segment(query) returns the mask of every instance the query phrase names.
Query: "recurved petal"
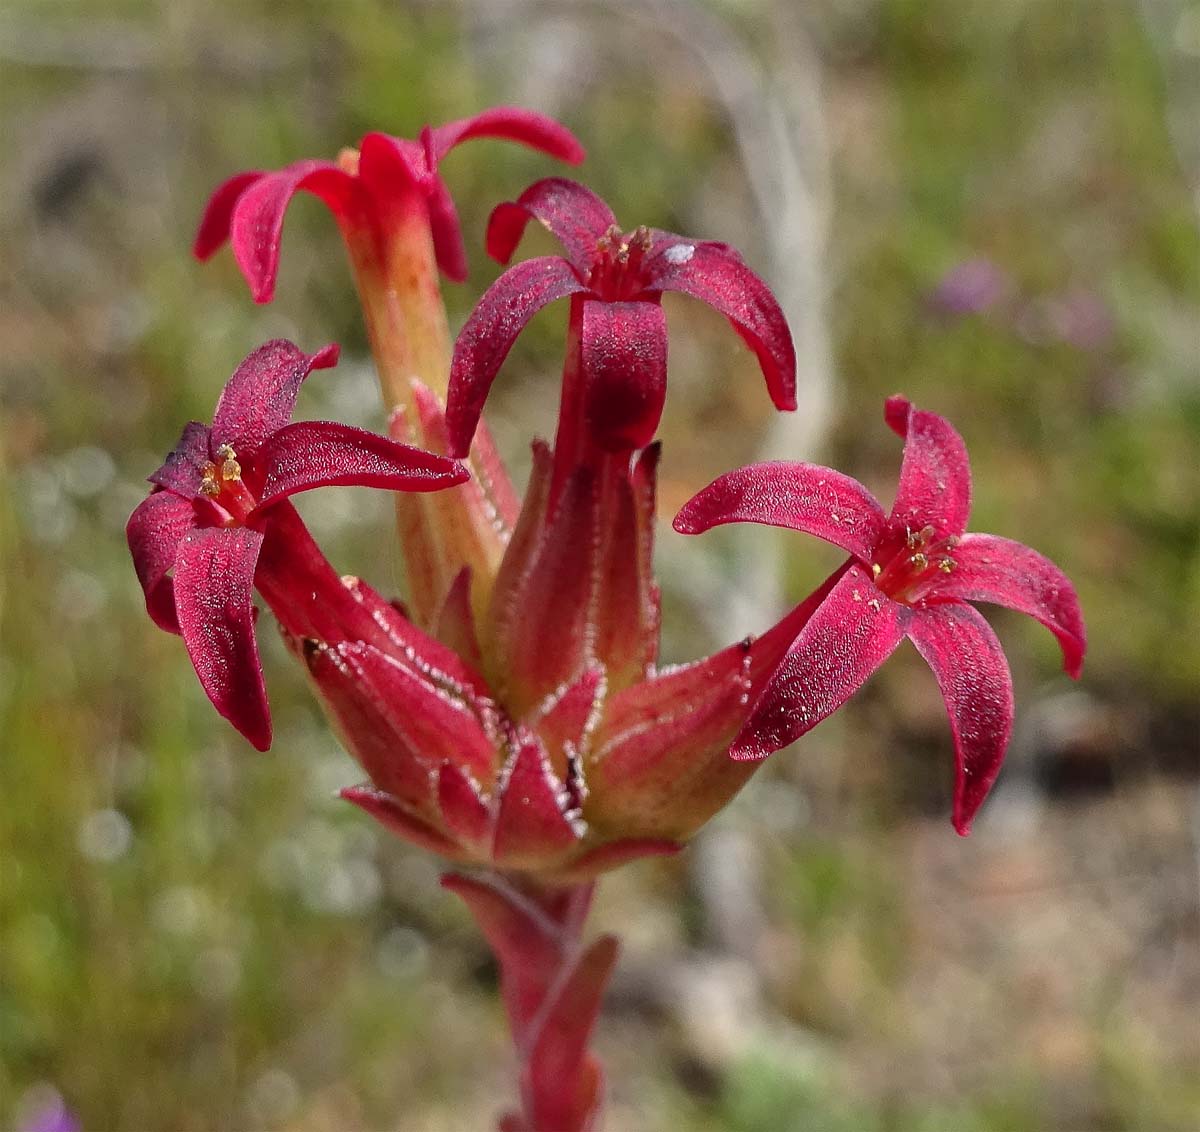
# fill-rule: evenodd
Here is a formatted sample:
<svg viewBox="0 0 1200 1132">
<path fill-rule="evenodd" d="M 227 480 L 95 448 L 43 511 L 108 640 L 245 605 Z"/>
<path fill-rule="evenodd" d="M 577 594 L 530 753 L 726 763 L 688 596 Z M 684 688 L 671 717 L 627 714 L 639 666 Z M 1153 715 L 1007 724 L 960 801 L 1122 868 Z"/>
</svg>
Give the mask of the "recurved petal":
<svg viewBox="0 0 1200 1132">
<path fill-rule="evenodd" d="M 571 131 L 553 119 L 532 110 L 510 106 L 489 108 L 478 115 L 450 122 L 431 129 L 433 155 L 438 162 L 455 146 L 472 138 L 489 137 L 513 141 L 542 152 L 570 164 L 579 164 L 584 159 L 585 151 Z"/>
<path fill-rule="evenodd" d="M 862 566 L 852 564 L 810 616 L 768 684 L 730 750 L 733 759 L 761 759 L 799 738 L 843 704 L 892 653 L 903 637 L 911 611 L 880 592 Z"/>
<path fill-rule="evenodd" d="M 468 319 L 455 344 L 447 397 L 446 422 L 450 440 L 450 456 L 465 456 L 469 450 L 490 386 L 516 338 L 535 313 L 553 301 L 585 289 L 568 264 L 558 257 L 542 257 L 525 261 L 507 270 L 484 295 Z"/>
<path fill-rule="evenodd" d="M 782 310 L 767 284 L 747 267 L 739 255 L 726 245 L 709 242 L 673 242 L 647 260 L 648 289 L 676 291 L 699 299 L 723 314 L 757 356 L 773 402 L 780 410 L 794 410 L 796 406 L 796 356 L 791 334 Z"/>
<path fill-rule="evenodd" d="M 946 419 L 934 413 L 916 409 L 904 397 L 894 396 L 886 401 L 885 418 L 888 424 L 905 442 L 899 485 L 890 518 L 894 524 L 917 531 L 930 524 L 939 537 L 962 534 L 968 521 L 971 502 L 971 475 L 968 455 L 962 438 Z"/>
<path fill-rule="evenodd" d="M 997 777 L 1010 738 L 1013 716 L 1013 697 L 1009 668 L 1000 644 L 985 619 L 972 606 L 955 602 L 914 610 L 906 631 L 915 646 L 933 670 L 949 714 L 956 752 L 956 775 L 952 821 L 959 835 L 968 835 L 973 818 Z"/>
<path fill-rule="evenodd" d="M 426 191 L 426 200 L 435 255 L 439 268 L 453 282 L 462 282 L 467 278 L 468 264 L 458 213 L 448 189 L 441 177 L 435 175 Z"/>
<path fill-rule="evenodd" d="M 136 572 L 144 593 L 147 611 L 154 623 L 168 632 L 179 633 L 172 582 L 167 574 L 174 567 L 181 541 L 194 525 L 195 516 L 192 504 L 169 492 L 153 492 L 134 510 L 126 526 L 127 539 Z"/>
<path fill-rule="evenodd" d="M 257 510 L 302 491 L 323 486 L 365 486 L 395 491 L 420 492 L 435 491 L 464 482 L 470 476 L 465 467 L 457 461 L 339 422 L 309 421 L 291 424 L 271 434 L 258 452 L 258 461 L 266 473 Z"/>
<path fill-rule="evenodd" d="M 937 595 L 972 601 L 995 603 L 1030 615 L 1050 630 L 1058 640 L 1062 650 L 1065 670 L 1074 678 L 1079 678 L 1086 647 L 1086 631 L 1076 591 L 1068 578 L 1054 563 L 1033 549 L 1012 540 L 985 534 L 965 534 L 953 552 L 954 568 L 937 586 Z"/>
<path fill-rule="evenodd" d="M 750 522 L 803 531 L 840 547 L 864 561 L 868 561 L 885 528 L 886 518 L 879 504 L 864 486 L 845 474 L 820 466 L 797 462 L 775 461 L 747 466 L 722 475 L 685 504 L 674 520 L 674 529 L 685 534 L 698 534 L 723 523 Z"/>
<path fill-rule="evenodd" d="M 174 590 L 178 622 L 190 658 L 204 690 L 216 708 L 256 749 L 265 750 L 271 745 L 271 724 L 262 670 L 255 638 L 252 595 L 254 572 L 264 535 L 249 528 L 195 528 L 182 539 L 175 565 Z"/>
<path fill-rule="evenodd" d="M 207 260 L 220 248 L 229 237 L 233 212 L 239 198 L 246 189 L 264 176 L 264 172 L 255 170 L 237 173 L 223 182 L 212 192 L 201 219 L 193 245 L 193 256 L 202 261 Z"/>
<path fill-rule="evenodd" d="M 322 200 L 342 225 L 360 222 L 361 190 L 353 177 L 333 163 L 319 160 L 303 160 L 278 171 L 264 174 L 244 188 L 233 206 L 229 232 L 235 258 L 248 284 L 255 303 L 267 303 L 273 298 L 278 270 L 281 237 L 286 209 L 297 191 L 308 191 Z"/>
<path fill-rule="evenodd" d="M 494 209 L 488 222 L 486 241 L 489 257 L 506 264 L 517 246 L 530 219 L 536 219 L 559 240 L 567 254 L 567 258 L 581 276 L 586 277 L 594 259 L 599 239 L 618 222 L 605 202 L 582 184 L 563 178 L 546 178 L 527 188 L 514 202 L 504 202 Z"/>
<path fill-rule="evenodd" d="M 667 330 L 665 317 L 659 303 L 647 301 L 612 302 L 584 299 L 581 338 L 581 357 L 584 380 L 584 413 L 589 432 L 598 445 L 610 451 L 630 451 L 648 445 L 653 439 L 663 412 L 667 372 Z"/>
<path fill-rule="evenodd" d="M 179 440 L 174 448 L 167 456 L 162 466 L 148 477 L 149 481 L 185 499 L 193 499 L 200 490 L 204 468 L 210 457 L 210 429 L 199 422 L 192 421 L 185 425 Z"/>
<path fill-rule="evenodd" d="M 223 388 L 215 410 L 211 436 L 213 454 L 220 445 L 230 445 L 239 456 L 250 453 L 290 421 L 300 386 L 311 371 L 335 366 L 340 349 L 333 343 L 309 356 L 288 340 L 274 339 L 262 345 L 243 360 Z"/>
</svg>

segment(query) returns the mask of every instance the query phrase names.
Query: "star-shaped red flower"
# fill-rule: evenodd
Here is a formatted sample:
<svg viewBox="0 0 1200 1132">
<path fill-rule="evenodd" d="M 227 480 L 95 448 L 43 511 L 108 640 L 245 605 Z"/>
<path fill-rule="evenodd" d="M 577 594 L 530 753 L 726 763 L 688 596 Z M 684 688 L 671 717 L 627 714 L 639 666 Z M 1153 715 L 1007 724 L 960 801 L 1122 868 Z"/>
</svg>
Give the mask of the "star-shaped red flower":
<svg viewBox="0 0 1200 1132">
<path fill-rule="evenodd" d="M 886 403 L 885 420 L 905 441 L 899 489 L 889 516 L 861 483 L 830 469 L 802 463 L 776 462 L 745 467 L 720 477 L 686 504 L 675 520 L 675 529 L 691 535 L 728 522 L 754 522 L 806 531 L 847 550 L 851 555 L 828 595 L 800 632 L 731 748 L 734 759 L 761 759 L 803 735 L 847 700 L 906 636 L 933 669 L 949 713 L 957 757 L 953 819 L 957 831 L 964 835 L 998 774 L 1011 732 L 1014 704 L 1007 660 L 990 626 L 967 601 L 996 603 L 1031 615 L 1052 631 L 1061 645 L 1066 672 L 1078 678 L 1087 641 L 1075 589 L 1060 569 L 1033 549 L 997 536 L 966 533 L 972 481 L 963 439 L 945 419 L 895 396 Z"/>
<path fill-rule="evenodd" d="M 727 244 L 691 239 L 643 227 L 623 233 L 608 205 L 583 185 L 555 177 L 535 183 L 516 200 L 496 207 L 487 228 L 487 253 L 500 262 L 508 262 L 531 218 L 540 222 L 562 243 L 567 256 L 540 257 L 522 262 L 505 272 L 481 299 L 456 342 L 446 405 L 452 454 L 466 455 L 492 382 L 520 331 L 540 308 L 569 294 L 581 298 L 579 341 L 582 389 L 563 392 L 581 398 L 580 412 L 591 438 L 603 448 L 621 450 L 643 447 L 652 440 L 662 412 L 666 380 L 667 332 L 660 301 L 663 291 L 677 291 L 702 300 L 725 316 L 758 357 L 773 401 L 780 410 L 795 409 L 795 352 L 785 317 L 767 286 Z"/>
<path fill-rule="evenodd" d="M 439 268 L 453 281 L 462 281 L 467 275 L 467 262 L 457 212 L 437 166 L 450 150 L 462 142 L 480 136 L 515 141 L 575 165 L 585 153 L 569 130 L 542 114 L 515 107 L 495 107 L 473 117 L 423 129 L 417 141 L 374 132 L 363 137 L 358 153 L 348 150 L 341 161 L 303 160 L 271 173 L 255 170 L 235 174 L 214 190 L 200 224 L 192 250 L 199 260 L 210 258 L 228 238 L 256 303 L 270 302 L 274 293 L 285 210 L 296 192 L 306 190 L 321 199 L 333 213 L 347 238 L 386 241 L 399 213 L 416 201 L 424 203 Z"/>
<path fill-rule="evenodd" d="M 244 360 L 221 392 L 211 428 L 191 421 L 161 468 L 149 477 L 155 488 L 130 516 L 126 535 L 151 618 L 164 630 L 181 634 L 200 682 L 215 706 L 256 748 L 267 749 L 271 740 L 270 717 L 255 638 L 252 593 L 260 551 L 271 532 L 272 511 L 295 493 L 326 485 L 359 485 L 406 491 L 431 491 L 464 482 L 468 473 L 459 463 L 341 423 L 318 421 L 289 423 L 300 385 L 311 370 L 330 367 L 337 361 L 336 345 L 307 356 L 289 341 L 277 340 L 265 344 Z"/>
</svg>

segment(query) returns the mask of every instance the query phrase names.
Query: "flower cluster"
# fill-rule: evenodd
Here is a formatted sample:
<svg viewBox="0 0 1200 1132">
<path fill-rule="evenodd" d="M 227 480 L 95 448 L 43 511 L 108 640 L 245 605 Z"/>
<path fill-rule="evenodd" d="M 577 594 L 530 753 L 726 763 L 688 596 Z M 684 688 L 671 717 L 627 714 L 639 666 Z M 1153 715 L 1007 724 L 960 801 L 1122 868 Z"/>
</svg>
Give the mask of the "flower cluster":
<svg viewBox="0 0 1200 1132">
<path fill-rule="evenodd" d="M 830 469 L 778 461 L 722 475 L 681 510 L 674 526 L 686 534 L 741 520 L 802 530 L 843 548 L 851 558 L 768 632 L 681 667 L 658 667 L 660 604 L 651 564 L 656 518 L 657 431 L 667 388 L 667 332 L 660 297 L 677 291 L 714 307 L 754 353 L 776 408 L 794 410 L 796 357 L 785 317 L 767 286 L 729 246 L 640 227 L 622 230 L 608 206 L 580 183 L 545 178 L 491 213 L 486 250 L 507 264 L 531 218 L 551 231 L 566 254 L 525 260 L 502 273 L 451 344 L 437 276 L 462 279 L 466 264 L 456 212 L 437 166 L 459 141 L 488 136 L 514 140 L 571 163 L 584 151 L 564 127 L 526 110 L 503 108 L 423 132 L 417 142 L 372 133 L 334 161 L 302 161 L 274 173 L 242 172 L 217 188 L 201 221 L 194 252 L 206 259 L 228 239 L 256 302 L 273 297 L 284 211 L 297 190 L 313 192 L 330 207 L 346 240 L 390 417 L 387 437 L 329 422 L 289 423 L 303 379 L 337 360 L 333 346 L 310 356 L 289 342 L 269 342 L 246 358 L 221 393 L 211 427 L 190 423 L 128 523 L 128 539 L 151 619 L 182 638 L 205 693 L 254 747 L 270 746 L 270 721 L 255 636 L 254 590 L 270 609 L 337 732 L 368 778 L 342 795 L 400 835 L 480 874 L 447 879 L 468 904 L 500 958 L 504 993 L 522 1061 L 522 1107 L 503 1127 L 531 1131 L 587 1128 L 599 1104 L 600 1073 L 585 1044 L 616 949 L 608 936 L 585 950 L 578 940 L 592 877 L 634 857 L 674 852 L 734 796 L 765 756 L 789 744 L 840 706 L 907 636 L 933 668 L 948 708 L 958 759 L 953 822 L 964 834 L 999 771 L 1013 720 L 1008 666 L 992 631 L 967 601 L 997 602 L 1030 613 L 1057 634 L 1071 675 L 1081 666 L 1085 634 L 1073 588 L 1059 570 L 1035 552 L 1000 537 L 965 534 L 971 486 L 964 442 L 943 418 L 891 398 L 885 419 L 906 440 L 898 495 L 889 515 L 857 481 Z M 534 440 L 531 479 L 519 499 L 480 419 L 488 392 L 517 336 L 535 312 L 559 299 L 570 299 L 555 443 Z M 368 486 L 394 491 L 410 590 L 403 606 L 332 568 L 288 500 L 297 492 L 328 485 Z"/>
</svg>

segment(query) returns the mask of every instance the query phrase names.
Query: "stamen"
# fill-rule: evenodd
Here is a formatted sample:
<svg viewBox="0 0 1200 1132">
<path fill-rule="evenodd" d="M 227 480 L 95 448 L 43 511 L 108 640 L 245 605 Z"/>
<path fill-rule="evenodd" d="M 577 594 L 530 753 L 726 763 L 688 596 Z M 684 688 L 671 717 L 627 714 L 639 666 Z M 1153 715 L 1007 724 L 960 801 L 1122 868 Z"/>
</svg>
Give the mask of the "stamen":
<svg viewBox="0 0 1200 1132">
<path fill-rule="evenodd" d="M 954 559 L 949 557 L 945 557 L 938 562 L 938 569 L 942 572 L 948 574 L 952 572 L 956 567 L 956 563 Z"/>
<path fill-rule="evenodd" d="M 910 564 L 919 571 L 923 571 L 928 567 L 929 563 L 927 556 L 923 553 L 917 552 L 910 557 Z"/>
<path fill-rule="evenodd" d="M 241 479 L 242 469 L 236 458 L 236 454 L 233 448 L 227 444 L 219 447 L 218 455 L 222 457 L 222 463 L 220 467 L 220 477 L 226 481 L 237 481 Z"/>
<path fill-rule="evenodd" d="M 215 464 L 207 462 L 202 470 L 202 476 L 199 490 L 205 495 L 212 497 L 219 495 L 221 491 L 221 485 L 218 470 Z"/>
<path fill-rule="evenodd" d="M 872 563 L 872 569 L 873 577 L 878 578 L 882 571 L 882 566 L 877 563 Z"/>
</svg>

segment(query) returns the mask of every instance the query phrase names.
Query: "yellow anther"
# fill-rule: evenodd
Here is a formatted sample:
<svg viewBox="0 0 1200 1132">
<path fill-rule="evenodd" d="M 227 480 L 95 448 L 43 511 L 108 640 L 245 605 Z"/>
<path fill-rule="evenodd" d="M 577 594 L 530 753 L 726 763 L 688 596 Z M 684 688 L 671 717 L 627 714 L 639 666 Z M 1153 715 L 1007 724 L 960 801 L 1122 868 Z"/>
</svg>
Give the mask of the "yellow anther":
<svg viewBox="0 0 1200 1132">
<path fill-rule="evenodd" d="M 220 446 L 217 454 L 223 458 L 220 468 L 220 478 L 225 481 L 238 481 L 241 477 L 242 469 L 236 458 L 236 454 L 233 448 L 227 444 Z"/>
<path fill-rule="evenodd" d="M 918 570 L 923 570 L 928 567 L 929 562 L 927 557 L 924 553 L 918 552 L 911 556 L 910 563 Z"/>
<path fill-rule="evenodd" d="M 878 578 L 882 571 L 881 565 L 877 563 L 872 563 L 872 569 L 873 577 Z"/>
<path fill-rule="evenodd" d="M 221 488 L 217 467 L 211 462 L 206 464 L 202 470 L 202 476 L 200 486 L 200 491 L 207 496 L 216 496 L 220 494 Z"/>
<path fill-rule="evenodd" d="M 956 562 L 951 558 L 947 557 L 940 560 L 938 564 L 938 569 L 944 573 L 950 574 L 956 567 Z"/>
</svg>

